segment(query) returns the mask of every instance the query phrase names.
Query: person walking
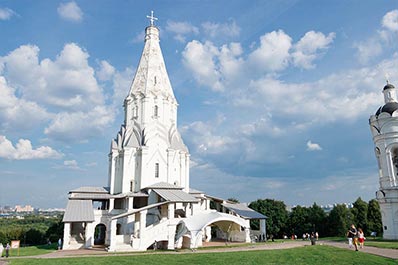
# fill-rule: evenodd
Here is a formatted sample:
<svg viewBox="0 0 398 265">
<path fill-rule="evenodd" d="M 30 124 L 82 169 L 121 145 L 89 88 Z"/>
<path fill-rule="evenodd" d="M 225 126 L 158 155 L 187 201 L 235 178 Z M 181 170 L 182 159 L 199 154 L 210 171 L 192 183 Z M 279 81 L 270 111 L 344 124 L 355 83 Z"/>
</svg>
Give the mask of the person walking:
<svg viewBox="0 0 398 265">
<path fill-rule="evenodd" d="M 10 247 L 9 243 L 7 243 L 6 248 L 6 258 L 10 257 L 9 256 L 9 253 Z"/>
<path fill-rule="evenodd" d="M 352 224 L 348 232 L 349 233 L 349 237 L 351 237 L 353 241 L 353 244 L 355 248 L 355 251 L 358 251 L 358 233 L 357 229 L 356 229 L 354 224 Z"/>
<path fill-rule="evenodd" d="M 358 228 L 358 237 L 359 243 L 361 250 L 364 246 L 364 244 L 365 238 L 363 230 L 360 228 Z"/>
</svg>

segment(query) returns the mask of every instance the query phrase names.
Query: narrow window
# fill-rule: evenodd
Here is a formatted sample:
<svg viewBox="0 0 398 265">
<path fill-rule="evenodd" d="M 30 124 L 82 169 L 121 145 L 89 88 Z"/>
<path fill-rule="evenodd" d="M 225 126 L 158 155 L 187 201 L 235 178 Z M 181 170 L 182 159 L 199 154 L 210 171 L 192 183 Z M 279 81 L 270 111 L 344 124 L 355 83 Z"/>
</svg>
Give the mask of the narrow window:
<svg viewBox="0 0 398 265">
<path fill-rule="evenodd" d="M 130 192 L 133 192 L 133 181 L 130 181 Z"/>
<path fill-rule="evenodd" d="M 157 78 L 158 77 L 154 76 L 154 83 L 156 86 L 157 82 Z"/>
<path fill-rule="evenodd" d="M 154 107 L 154 117 L 158 117 L 158 107 L 156 104 Z"/>
<path fill-rule="evenodd" d="M 155 163 L 155 178 L 159 178 L 159 163 Z"/>
</svg>

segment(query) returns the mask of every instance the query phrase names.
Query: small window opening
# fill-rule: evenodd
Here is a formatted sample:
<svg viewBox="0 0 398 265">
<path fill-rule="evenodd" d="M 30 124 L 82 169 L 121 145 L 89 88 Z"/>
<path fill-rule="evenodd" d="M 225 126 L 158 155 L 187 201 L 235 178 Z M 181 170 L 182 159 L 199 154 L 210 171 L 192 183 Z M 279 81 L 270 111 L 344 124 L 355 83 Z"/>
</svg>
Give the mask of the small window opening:
<svg viewBox="0 0 398 265">
<path fill-rule="evenodd" d="M 158 107 L 156 104 L 154 107 L 154 117 L 158 117 Z"/>
<path fill-rule="evenodd" d="M 159 178 L 159 163 L 155 163 L 155 178 Z"/>
</svg>

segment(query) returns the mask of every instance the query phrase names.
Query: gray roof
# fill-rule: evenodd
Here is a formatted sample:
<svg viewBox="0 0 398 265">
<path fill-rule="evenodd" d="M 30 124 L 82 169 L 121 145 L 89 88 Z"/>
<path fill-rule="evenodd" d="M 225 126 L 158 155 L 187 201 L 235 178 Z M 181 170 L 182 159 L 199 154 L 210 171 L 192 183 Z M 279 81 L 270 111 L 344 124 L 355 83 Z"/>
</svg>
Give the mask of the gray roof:
<svg viewBox="0 0 398 265">
<path fill-rule="evenodd" d="M 75 199 L 82 199 L 103 200 L 108 199 L 112 196 L 110 194 L 98 193 L 72 193 L 69 197 L 69 198 L 74 200 Z"/>
<path fill-rule="evenodd" d="M 221 205 L 233 212 L 235 212 L 235 213 L 243 218 L 248 219 L 265 219 L 268 218 L 264 215 L 255 211 L 247 206 L 246 204 L 237 203 L 235 204 L 228 203 L 224 203 Z"/>
<path fill-rule="evenodd" d="M 182 189 L 184 188 L 165 182 L 160 182 L 155 184 L 145 187 L 147 188 L 144 189 Z"/>
<path fill-rule="evenodd" d="M 190 188 L 189 191 L 190 194 L 204 194 L 204 192 Z"/>
<path fill-rule="evenodd" d="M 134 197 L 148 197 L 148 194 L 147 194 L 143 192 L 129 192 L 127 193 L 121 193 L 116 195 L 112 195 L 112 198 L 117 198 Z"/>
<path fill-rule="evenodd" d="M 198 199 L 197 199 L 191 195 L 181 190 L 163 189 L 153 189 L 154 193 L 155 191 L 156 193 L 167 201 L 176 202 L 198 202 Z"/>
<path fill-rule="evenodd" d="M 68 200 L 68 202 L 65 213 L 63 218 L 63 222 L 93 222 L 94 220 L 94 212 L 92 202 L 91 200 Z"/>
<path fill-rule="evenodd" d="M 71 192 L 78 193 L 109 193 L 108 189 L 104 187 L 81 187 L 74 190 L 72 190 L 68 193 L 73 193 Z"/>
</svg>

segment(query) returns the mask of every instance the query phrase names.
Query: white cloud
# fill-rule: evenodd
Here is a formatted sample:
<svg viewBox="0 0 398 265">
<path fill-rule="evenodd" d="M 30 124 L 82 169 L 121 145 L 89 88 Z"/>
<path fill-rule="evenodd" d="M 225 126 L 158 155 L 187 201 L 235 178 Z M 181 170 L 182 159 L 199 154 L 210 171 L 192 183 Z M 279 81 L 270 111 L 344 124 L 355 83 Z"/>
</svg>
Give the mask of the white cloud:
<svg viewBox="0 0 398 265">
<path fill-rule="evenodd" d="M 11 17 L 16 15 L 16 13 L 12 10 L 8 8 L 0 8 L 0 20 L 9 20 Z"/>
<path fill-rule="evenodd" d="M 166 30 L 171 32 L 175 34 L 174 38 L 179 41 L 183 43 L 185 42 L 185 36 L 191 34 L 195 34 L 195 35 L 199 33 L 199 29 L 188 22 L 167 21 Z"/>
<path fill-rule="evenodd" d="M 30 45 L 23 45 L 13 51 L 4 57 L 0 58 L 3 62 L 8 81 L 14 85 L 21 93 L 23 99 L 66 109 L 75 110 L 90 109 L 94 106 L 103 104 L 104 100 L 102 89 L 98 84 L 94 75 L 94 69 L 88 63 L 89 54 L 81 48 L 76 43 L 70 43 L 65 45 L 61 52 L 54 61 L 48 58 L 39 61 L 39 47 Z"/>
<path fill-rule="evenodd" d="M 257 71 L 263 72 L 272 71 L 279 71 L 285 69 L 288 65 L 290 55 L 289 51 L 292 45 L 292 41 L 291 37 L 284 33 L 283 30 L 278 30 L 264 35 L 260 37 L 260 46 L 249 55 L 249 60 L 253 66 L 253 69 L 258 69 Z"/>
<path fill-rule="evenodd" d="M 118 109 L 121 103 L 122 102 L 123 102 L 127 95 L 133 79 L 134 75 L 134 71 L 130 68 L 126 68 L 124 71 L 116 72 L 113 77 L 113 94 L 112 98 L 113 102 L 113 105 Z"/>
<path fill-rule="evenodd" d="M 392 31 L 398 31 L 398 10 L 393 10 L 385 14 L 382 20 L 382 26 Z"/>
<path fill-rule="evenodd" d="M 98 106 L 87 112 L 63 112 L 56 114 L 55 118 L 51 122 L 49 126 L 44 130 L 45 134 L 51 137 L 61 140 L 66 141 L 70 141 L 87 140 L 88 138 L 98 136 L 114 119 L 115 111 L 111 109 L 104 106 Z"/>
<path fill-rule="evenodd" d="M 100 81 L 107 81 L 111 79 L 115 73 L 115 69 L 111 64 L 104 60 L 103 60 L 98 64 L 100 64 L 100 68 L 99 69 L 96 73 L 96 75 Z"/>
<path fill-rule="evenodd" d="M 63 165 L 67 168 L 76 170 L 80 169 L 76 160 L 65 160 L 63 163 Z"/>
<path fill-rule="evenodd" d="M 293 61 L 295 66 L 304 68 L 305 69 L 310 69 L 315 67 L 313 62 L 319 55 L 319 51 L 328 49 L 330 45 L 335 37 L 335 33 L 330 33 L 326 37 L 322 32 L 308 31 L 294 46 L 294 52 L 292 53 Z"/>
<path fill-rule="evenodd" d="M 82 21 L 83 17 L 83 13 L 79 6 L 74 1 L 70 1 L 72 2 L 62 3 L 58 6 L 57 11 L 61 18 L 62 18 L 66 20 L 74 22 L 78 22 Z"/>
<path fill-rule="evenodd" d="M 34 150 L 30 141 L 25 139 L 20 139 L 14 147 L 11 141 L 10 141 L 4 136 L 0 134 L 0 157 L 12 160 L 17 160 L 40 159 L 45 159 L 49 158 L 56 159 L 61 158 L 63 155 L 55 150 L 48 146 L 41 146 L 35 149 Z"/>
<path fill-rule="evenodd" d="M 26 130 L 37 127 L 40 124 L 47 121 L 51 118 L 51 114 L 48 113 L 45 108 L 41 107 L 37 103 L 17 98 L 15 95 L 15 90 L 7 84 L 6 79 L 2 76 L 0 76 L 0 123 L 3 129 L 12 131 L 19 130 Z"/>
<path fill-rule="evenodd" d="M 207 35 L 211 38 L 217 38 L 219 39 L 225 37 L 235 37 L 239 36 L 240 32 L 240 28 L 239 27 L 236 23 L 235 21 L 231 20 L 230 23 L 221 23 L 205 22 L 201 25 L 206 35 Z"/>
<path fill-rule="evenodd" d="M 367 63 L 372 59 L 376 57 L 382 53 L 383 49 L 382 44 L 379 39 L 371 38 L 373 39 L 368 39 L 367 41 L 358 43 L 353 46 L 357 49 L 357 56 L 359 60 L 362 64 L 366 64 Z"/>
<path fill-rule="evenodd" d="M 216 67 L 216 57 L 219 53 L 219 50 L 210 42 L 206 42 L 203 44 L 200 42 L 195 40 L 188 43 L 185 48 L 182 54 L 183 58 L 183 62 L 186 67 L 192 71 L 196 80 L 201 84 L 210 86 L 213 90 L 218 91 L 223 91 L 223 86 L 220 79 L 221 78 L 219 70 Z M 197 66 L 200 65 L 200 67 Z"/>
<path fill-rule="evenodd" d="M 311 143 L 313 142 L 310 140 L 309 140 L 306 145 L 307 145 L 307 151 L 321 151 L 322 149 L 322 148 L 319 144 L 315 143 Z"/>
</svg>

